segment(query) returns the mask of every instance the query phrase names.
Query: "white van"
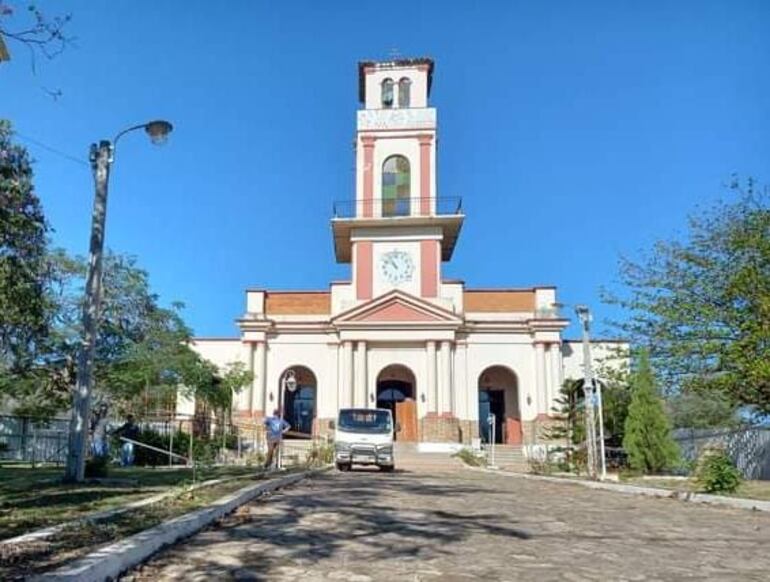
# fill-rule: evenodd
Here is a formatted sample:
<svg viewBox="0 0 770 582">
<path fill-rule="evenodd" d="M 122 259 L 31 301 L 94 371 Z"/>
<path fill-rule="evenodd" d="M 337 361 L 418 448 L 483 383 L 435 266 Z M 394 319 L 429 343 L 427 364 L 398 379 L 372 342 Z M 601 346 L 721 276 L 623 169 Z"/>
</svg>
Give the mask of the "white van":
<svg viewBox="0 0 770 582">
<path fill-rule="evenodd" d="M 352 465 L 376 465 L 383 471 L 389 472 L 394 470 L 395 462 L 393 450 L 394 434 L 393 420 L 391 411 L 387 409 L 360 409 L 340 409 L 335 428 L 335 463 L 337 468 L 342 471 L 349 470 Z"/>
</svg>

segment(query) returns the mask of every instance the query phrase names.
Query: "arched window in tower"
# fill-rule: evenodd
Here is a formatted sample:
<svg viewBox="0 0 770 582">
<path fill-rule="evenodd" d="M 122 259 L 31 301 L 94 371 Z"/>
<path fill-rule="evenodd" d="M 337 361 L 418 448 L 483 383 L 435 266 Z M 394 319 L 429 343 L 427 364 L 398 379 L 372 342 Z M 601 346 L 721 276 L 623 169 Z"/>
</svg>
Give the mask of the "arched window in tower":
<svg viewBox="0 0 770 582">
<path fill-rule="evenodd" d="M 392 79 L 387 78 L 382 81 L 381 88 L 381 102 L 383 108 L 392 108 L 394 101 L 394 83 Z"/>
<path fill-rule="evenodd" d="M 406 108 L 410 107 L 410 97 L 411 79 L 404 77 L 399 82 L 399 97 L 398 95 L 399 108 Z"/>
<path fill-rule="evenodd" d="M 382 171 L 382 216 L 410 216 L 410 166 L 407 158 L 400 155 L 394 155 L 385 160 Z"/>
</svg>

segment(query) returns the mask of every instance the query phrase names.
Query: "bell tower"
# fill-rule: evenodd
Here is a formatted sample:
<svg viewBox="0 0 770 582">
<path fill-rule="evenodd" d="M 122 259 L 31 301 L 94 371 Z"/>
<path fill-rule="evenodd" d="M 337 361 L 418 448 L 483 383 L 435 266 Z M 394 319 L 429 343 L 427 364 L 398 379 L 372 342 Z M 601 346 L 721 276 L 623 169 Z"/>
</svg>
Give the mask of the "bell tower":
<svg viewBox="0 0 770 582">
<path fill-rule="evenodd" d="M 367 301 L 395 288 L 427 300 L 438 300 L 441 292 L 441 263 L 450 259 L 463 221 L 459 199 L 438 196 L 436 175 L 436 110 L 428 102 L 433 78 L 434 62 L 427 57 L 379 62 L 368 61 L 359 63 L 359 100 L 363 107 L 357 112 L 356 151 L 356 191 L 354 200 L 335 203 L 332 225 L 337 262 L 351 262 L 356 301 Z"/>
</svg>

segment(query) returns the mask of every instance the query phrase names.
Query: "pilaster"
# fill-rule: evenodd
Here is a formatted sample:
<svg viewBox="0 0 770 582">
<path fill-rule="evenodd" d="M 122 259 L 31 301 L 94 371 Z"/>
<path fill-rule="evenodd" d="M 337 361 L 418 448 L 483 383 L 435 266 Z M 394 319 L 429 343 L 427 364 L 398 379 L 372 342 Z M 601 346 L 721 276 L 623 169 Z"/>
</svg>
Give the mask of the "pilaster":
<svg viewBox="0 0 770 582">
<path fill-rule="evenodd" d="M 438 407 L 439 414 L 452 416 L 452 395 L 451 352 L 451 342 L 447 341 L 442 341 L 440 345 L 439 359 L 440 379 Z"/>
<path fill-rule="evenodd" d="M 358 341 L 356 347 L 355 378 L 353 405 L 354 407 L 369 408 L 367 384 L 367 344 L 363 341 Z"/>
<path fill-rule="evenodd" d="M 426 376 L 427 410 L 428 414 L 433 413 L 438 413 L 438 400 L 436 374 L 436 341 L 426 341 L 426 366 L 427 364 Z"/>
<path fill-rule="evenodd" d="M 546 414 L 547 410 L 546 401 L 547 403 L 547 396 L 546 392 L 547 388 L 546 379 L 545 344 L 541 341 L 535 342 L 535 365 L 536 387 L 536 405 L 537 415 Z"/>
</svg>

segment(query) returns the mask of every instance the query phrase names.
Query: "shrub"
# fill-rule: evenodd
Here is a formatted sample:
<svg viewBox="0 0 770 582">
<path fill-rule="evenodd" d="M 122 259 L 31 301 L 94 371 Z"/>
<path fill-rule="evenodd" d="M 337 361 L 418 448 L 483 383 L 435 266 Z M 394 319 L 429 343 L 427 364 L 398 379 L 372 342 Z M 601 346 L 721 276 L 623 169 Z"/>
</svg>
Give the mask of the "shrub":
<svg viewBox="0 0 770 582">
<path fill-rule="evenodd" d="M 466 464 L 472 466 L 483 466 L 487 463 L 484 457 L 478 454 L 470 448 L 464 447 L 452 456 L 458 458 Z"/>
<path fill-rule="evenodd" d="M 86 460 L 84 476 L 87 478 L 99 478 L 108 476 L 110 459 L 109 456 L 96 456 Z"/>
<path fill-rule="evenodd" d="M 314 446 L 309 452 L 306 459 L 306 464 L 311 467 L 316 466 L 322 466 L 330 464 L 334 462 L 334 456 L 335 452 L 333 444 L 329 443 Z"/>
<path fill-rule="evenodd" d="M 196 462 L 205 465 L 214 463 L 221 449 L 223 440 L 221 435 L 216 435 L 212 437 L 195 436 L 193 443 L 193 457 Z M 138 466 L 163 466 L 169 464 L 169 456 L 165 453 L 152 450 L 135 444 L 134 451 L 134 464 Z M 143 428 L 136 441 L 167 451 L 169 447 L 169 435 L 161 433 L 151 428 Z M 175 431 L 173 441 L 173 452 L 186 458 L 189 454 L 190 436 L 188 432 Z M 225 440 L 226 449 L 237 449 L 237 436 L 228 434 Z M 119 450 L 122 443 L 118 438 L 113 443 L 115 450 Z M 180 459 L 174 459 L 174 463 L 179 463 Z"/>
<path fill-rule="evenodd" d="M 696 472 L 696 484 L 704 491 L 710 493 L 734 493 L 740 485 L 741 481 L 741 477 L 740 473 L 728 455 L 722 450 L 715 450 L 711 449 L 704 452 L 699 462 Z"/>
</svg>

